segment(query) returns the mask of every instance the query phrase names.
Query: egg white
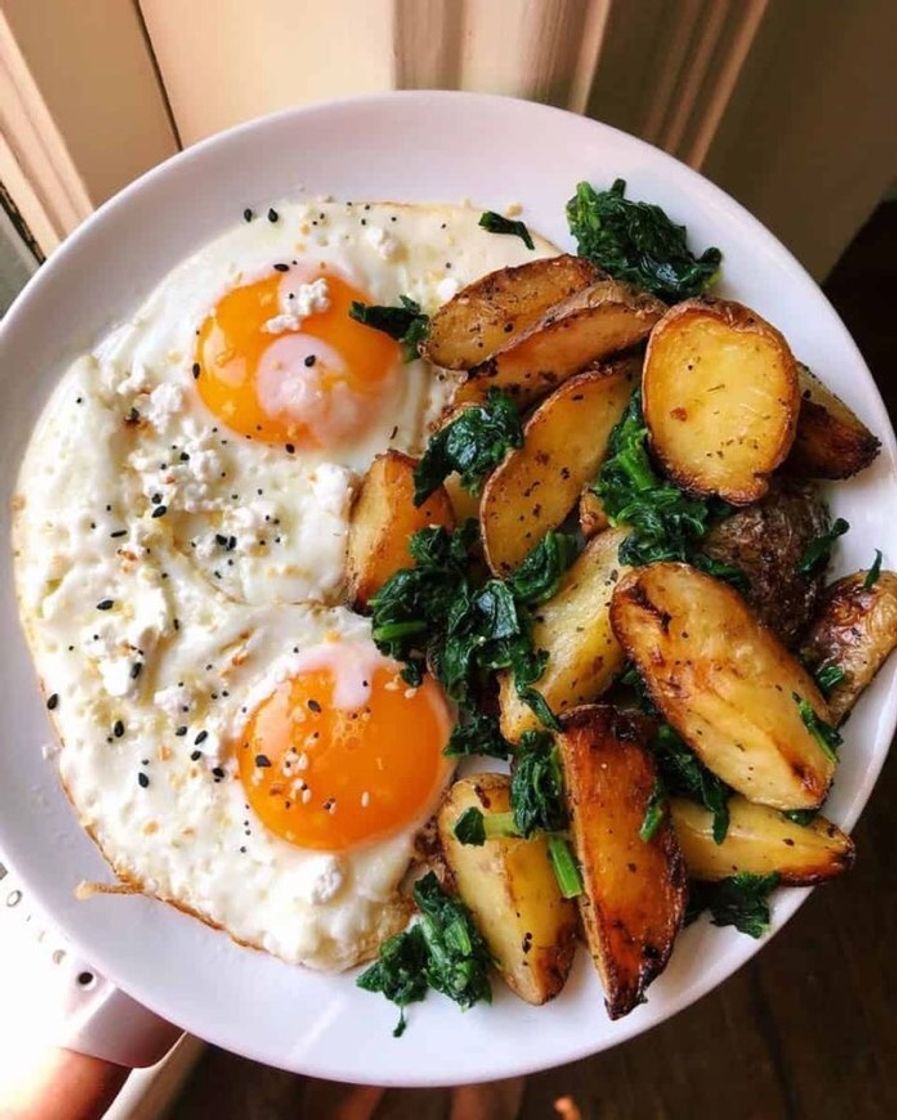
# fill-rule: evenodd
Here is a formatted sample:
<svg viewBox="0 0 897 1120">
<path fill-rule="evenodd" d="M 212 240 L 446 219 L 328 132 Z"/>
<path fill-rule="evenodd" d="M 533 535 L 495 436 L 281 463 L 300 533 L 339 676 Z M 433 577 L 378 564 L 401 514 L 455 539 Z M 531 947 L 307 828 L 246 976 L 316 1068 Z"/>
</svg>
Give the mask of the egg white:
<svg viewBox="0 0 897 1120">
<path fill-rule="evenodd" d="M 383 938 L 405 924 L 408 909 L 398 887 L 412 857 L 415 836 L 431 811 L 390 839 L 340 855 L 303 850 L 273 835 L 247 809 L 232 752 L 240 726 L 278 668 L 323 640 L 369 641 L 370 624 L 341 605 L 349 511 L 355 481 L 377 452 L 391 446 L 414 453 L 425 443 L 428 422 L 442 407 L 452 386 L 449 376 L 419 360 L 398 370 L 392 398 L 362 439 L 334 454 L 301 454 L 237 437 L 209 412 L 197 393 L 192 374 L 196 331 L 224 291 L 270 272 L 276 260 L 312 261 L 339 269 L 380 304 L 410 294 L 430 313 L 462 286 L 488 271 L 555 251 L 543 240 L 531 254 L 517 238 L 489 234 L 475 225 L 480 212 L 464 207 L 299 202 L 276 205 L 278 221 L 260 218 L 239 224 L 171 272 L 129 321 L 114 330 L 63 375 L 33 434 L 18 479 L 14 539 L 20 612 L 46 696 L 55 697 L 52 713 L 62 747 L 56 757 L 63 783 L 81 821 L 120 877 L 227 930 L 236 940 L 317 968 L 344 968 L 372 955 Z"/>
</svg>

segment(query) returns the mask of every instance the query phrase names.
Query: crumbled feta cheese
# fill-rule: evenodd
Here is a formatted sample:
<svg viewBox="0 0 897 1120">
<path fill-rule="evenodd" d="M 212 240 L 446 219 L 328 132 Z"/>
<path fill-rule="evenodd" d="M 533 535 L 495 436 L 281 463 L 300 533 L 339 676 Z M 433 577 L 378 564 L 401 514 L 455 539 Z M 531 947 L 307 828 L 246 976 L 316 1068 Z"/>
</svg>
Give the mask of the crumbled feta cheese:
<svg viewBox="0 0 897 1120">
<path fill-rule="evenodd" d="M 317 874 L 311 884 L 308 896 L 309 901 L 318 905 L 324 904 L 332 900 L 342 887 L 345 879 L 345 870 L 340 860 L 334 856 L 323 857 L 317 870 Z"/>
<path fill-rule="evenodd" d="M 279 314 L 266 322 L 263 329 L 268 333 L 279 334 L 286 330 L 298 330 L 305 318 L 313 314 L 325 312 L 331 307 L 328 286 L 326 278 L 318 278 L 314 282 L 302 284 L 293 289 L 288 282 L 282 283 L 279 290 Z"/>
<path fill-rule="evenodd" d="M 437 295 L 441 302 L 447 302 L 453 298 L 457 293 L 459 289 L 459 282 L 453 277 L 446 277 L 437 284 L 436 290 Z"/>
<path fill-rule="evenodd" d="M 144 415 L 157 431 L 162 432 L 166 429 L 171 419 L 182 410 L 184 402 L 184 395 L 182 387 L 174 382 L 167 381 L 158 385 L 151 393 L 143 411 Z"/>
<path fill-rule="evenodd" d="M 266 333 L 275 334 L 298 330 L 301 325 L 301 321 L 297 315 L 290 313 L 285 313 L 273 317 L 267 320 L 263 325 L 263 329 Z"/>
<path fill-rule="evenodd" d="M 233 551 L 238 552 L 250 551 L 257 547 L 260 540 L 271 531 L 270 526 L 271 522 L 278 514 L 277 508 L 273 503 L 263 501 L 237 507 L 231 511 L 225 522 L 224 535 L 235 537 L 236 541 Z"/>
<path fill-rule="evenodd" d="M 367 241 L 378 253 L 385 260 L 393 260 L 398 256 L 401 249 L 401 244 L 398 239 L 386 232 L 382 227 L 370 226 L 366 228 L 365 236 Z"/>
<path fill-rule="evenodd" d="M 143 491 L 154 507 L 161 504 L 172 510 L 179 510 L 189 513 L 207 512 L 223 508 L 223 499 L 213 497 L 211 482 L 219 477 L 223 464 L 219 452 L 211 445 L 214 438 L 209 432 L 194 430 L 182 447 L 184 458 L 178 457 L 161 469 L 156 458 L 143 451 L 135 451 L 129 457 L 129 466 L 140 475 Z M 152 501 L 155 495 L 160 501 Z"/>
<path fill-rule="evenodd" d="M 153 705 L 176 723 L 181 723 L 183 716 L 193 708 L 195 701 L 192 690 L 186 687 L 180 687 L 175 684 L 155 692 L 153 698 Z"/>
<path fill-rule="evenodd" d="M 122 379 L 116 386 L 116 391 L 119 395 L 124 396 L 148 390 L 150 383 L 149 372 L 141 361 L 135 359 L 127 376 Z"/>
</svg>

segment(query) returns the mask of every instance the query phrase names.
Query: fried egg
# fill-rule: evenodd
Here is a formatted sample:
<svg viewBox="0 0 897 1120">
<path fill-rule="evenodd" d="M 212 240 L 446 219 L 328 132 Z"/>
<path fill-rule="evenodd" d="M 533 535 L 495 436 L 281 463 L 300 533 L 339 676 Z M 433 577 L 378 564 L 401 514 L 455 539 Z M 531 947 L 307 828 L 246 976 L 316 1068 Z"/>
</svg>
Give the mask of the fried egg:
<svg viewBox="0 0 897 1120">
<path fill-rule="evenodd" d="M 63 375 L 32 435 L 18 480 L 14 537 L 19 607 L 60 743 L 55 760 L 76 813 L 120 878 L 288 961 L 326 969 L 344 968 L 373 955 L 382 939 L 406 924 L 408 907 L 400 888 L 420 830 L 432 814 L 451 771 L 443 752 L 454 714 L 433 680 L 411 689 L 373 644 L 369 621 L 343 605 L 347 529 L 354 487 L 374 455 L 390 447 L 417 453 L 452 387 L 451 376 L 420 361 L 405 363 L 397 342 L 348 316 L 352 302 L 394 304 L 405 294 L 431 312 L 465 284 L 494 269 L 554 252 L 543 240 L 533 255 L 517 240 L 478 229 L 478 212 L 466 207 L 302 202 L 283 204 L 249 217 L 171 272 L 131 318 L 111 331 Z"/>
</svg>

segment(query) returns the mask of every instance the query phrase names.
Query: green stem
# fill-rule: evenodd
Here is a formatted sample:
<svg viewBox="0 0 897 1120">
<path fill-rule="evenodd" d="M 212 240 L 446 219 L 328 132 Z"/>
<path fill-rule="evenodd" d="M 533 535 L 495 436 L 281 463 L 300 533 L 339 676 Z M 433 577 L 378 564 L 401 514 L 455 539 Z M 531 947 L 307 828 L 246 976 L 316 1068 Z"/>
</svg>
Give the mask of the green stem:
<svg viewBox="0 0 897 1120">
<path fill-rule="evenodd" d="M 557 835 L 551 835 L 548 839 L 549 854 L 554 872 L 560 891 L 564 898 L 573 898 L 582 893 L 583 887 L 579 870 L 568 842 L 564 837 Z"/>
</svg>

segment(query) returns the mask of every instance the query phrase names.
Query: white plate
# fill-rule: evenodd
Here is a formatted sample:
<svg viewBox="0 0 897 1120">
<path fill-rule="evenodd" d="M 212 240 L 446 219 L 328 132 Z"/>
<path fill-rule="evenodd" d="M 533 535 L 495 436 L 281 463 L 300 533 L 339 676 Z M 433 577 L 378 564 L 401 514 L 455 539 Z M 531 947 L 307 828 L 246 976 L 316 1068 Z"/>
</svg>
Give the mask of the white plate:
<svg viewBox="0 0 897 1120">
<path fill-rule="evenodd" d="M 875 467 L 833 491 L 833 508 L 853 524 L 837 555 L 842 571 L 868 565 L 879 546 L 889 565 L 897 564 L 895 441 L 881 399 L 852 339 L 813 281 L 761 225 L 725 194 L 672 158 L 618 131 L 544 106 L 478 95 L 421 92 L 383 95 L 290 111 L 246 125 L 204 142 L 151 172 L 107 204 L 72 236 L 30 283 L 1 328 L 0 357 L 4 406 L 0 415 L 0 459 L 5 487 L 3 539 L 8 541 L 8 497 L 28 433 L 63 366 L 131 310 L 177 262 L 238 220 L 245 205 L 257 208 L 300 190 L 355 200 L 461 200 L 497 209 L 519 200 L 528 223 L 567 246 L 564 204 L 580 178 L 605 185 L 622 175 L 633 197 L 656 201 L 688 227 L 692 246 L 718 245 L 725 251 L 723 292 L 749 304 L 782 328 L 798 355 L 850 404 L 884 443 Z M 84 956 L 135 998 L 201 1037 L 264 1062 L 325 1077 L 399 1085 L 445 1084 L 503 1077 L 564 1062 L 612 1046 L 656 1024 L 714 987 L 757 951 L 758 942 L 702 923 L 683 933 L 666 974 L 651 988 L 648 1003 L 617 1024 L 606 1020 L 599 984 L 583 952 L 562 995 L 546 1008 L 529 1008 L 496 982 L 494 1004 L 464 1013 L 436 994 L 410 1009 L 410 1028 L 399 1042 L 389 1035 L 397 1013 L 383 998 L 356 990 L 352 976 L 314 974 L 246 949 L 171 908 L 145 898 L 104 897 L 77 903 L 72 890 L 80 879 L 109 877 L 102 859 L 78 825 L 40 749 L 50 733 L 16 617 L 8 546 L 2 551 L 2 621 L 6 647 L 0 691 L 0 847 Z M 897 664 L 892 663 L 876 680 L 848 725 L 830 813 L 840 824 L 851 827 L 872 790 L 895 726 Z M 793 889 L 775 897 L 774 928 L 780 927 L 807 894 Z"/>
</svg>

